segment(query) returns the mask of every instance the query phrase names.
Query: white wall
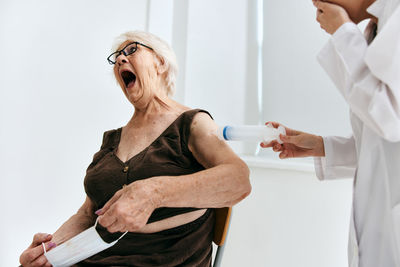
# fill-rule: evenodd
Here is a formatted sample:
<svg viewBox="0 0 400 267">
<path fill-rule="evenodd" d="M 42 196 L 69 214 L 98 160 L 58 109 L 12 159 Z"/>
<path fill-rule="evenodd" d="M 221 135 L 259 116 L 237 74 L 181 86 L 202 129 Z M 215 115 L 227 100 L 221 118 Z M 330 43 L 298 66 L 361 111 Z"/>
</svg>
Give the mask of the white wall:
<svg viewBox="0 0 400 267">
<path fill-rule="evenodd" d="M 263 115 L 265 120 L 277 120 L 293 128 L 317 133 L 321 135 L 346 135 L 351 133 L 348 112 L 348 107 L 344 99 L 316 60 L 316 56 L 328 40 L 329 35 L 323 31 L 315 20 L 315 8 L 311 1 L 306 2 L 294 0 L 287 1 L 264 1 L 264 32 L 263 55 Z M 286 14 L 284 19 L 281 15 Z"/>
<path fill-rule="evenodd" d="M 276 165 L 273 161 L 263 160 L 246 157 L 246 161 L 249 165 L 251 170 L 251 181 L 253 189 L 250 196 L 233 208 L 233 213 L 222 264 L 225 267 L 235 266 L 280 267 L 330 267 L 347 266 L 347 242 L 352 186 L 351 179 L 345 180 L 322 182 L 318 181 L 311 168 Z"/>
<path fill-rule="evenodd" d="M 124 125 L 133 111 L 114 81 L 110 67 L 106 61 L 114 37 L 127 30 L 147 28 L 170 42 L 175 49 L 180 63 L 180 71 L 176 98 L 188 106 L 208 109 L 219 124 L 240 124 L 258 121 L 257 109 L 253 106 L 256 87 L 254 72 L 256 56 L 252 51 L 256 36 L 254 30 L 254 11 L 256 0 L 117 0 L 113 1 L 87 0 L 55 1 L 1 0 L 0 5 L 0 201 L 3 207 L 0 223 L 0 266 L 16 266 L 19 254 L 29 245 L 34 232 L 54 232 L 61 223 L 74 213 L 84 200 L 83 177 L 93 154 L 99 148 L 103 131 Z M 291 161 L 282 164 L 274 154 L 272 162 L 264 159 L 254 158 L 245 158 L 251 167 L 252 195 L 235 208 L 230 232 L 223 262 L 224 266 L 305 266 L 344 266 L 351 190 L 350 181 L 322 183 L 317 181 L 309 165 L 297 165 Z M 297 112 L 271 109 L 269 115 L 300 126 L 303 119 L 307 119 L 306 126 L 317 124 L 323 127 L 330 123 L 310 109 L 306 118 L 293 116 Z M 309 78 L 301 80 L 302 75 L 296 75 L 303 91 L 308 95 Z M 281 21 L 274 30 L 276 35 L 290 26 Z M 300 3 L 296 10 L 310 16 L 308 3 L 303 7 Z M 230 144 L 238 152 L 248 151 L 240 144 Z M 271 56 L 271 64 L 278 64 L 278 58 Z M 313 49 L 318 50 L 323 37 Z M 278 82 L 272 89 L 281 90 Z M 309 61 L 319 68 L 310 55 Z M 291 51 L 295 62 L 296 51 Z M 321 84 L 329 80 L 321 78 Z"/>
<path fill-rule="evenodd" d="M 246 56 L 247 0 L 221 0 L 217 1 L 211 0 L 191 0 L 188 9 L 187 43 L 185 77 L 184 88 L 179 88 L 184 90 L 184 104 L 194 108 L 202 108 L 209 111 L 219 125 L 230 124 L 244 124 L 245 105 L 244 101 L 246 92 L 245 88 L 246 74 Z M 238 153 L 242 148 L 240 144 L 231 144 Z"/>
</svg>

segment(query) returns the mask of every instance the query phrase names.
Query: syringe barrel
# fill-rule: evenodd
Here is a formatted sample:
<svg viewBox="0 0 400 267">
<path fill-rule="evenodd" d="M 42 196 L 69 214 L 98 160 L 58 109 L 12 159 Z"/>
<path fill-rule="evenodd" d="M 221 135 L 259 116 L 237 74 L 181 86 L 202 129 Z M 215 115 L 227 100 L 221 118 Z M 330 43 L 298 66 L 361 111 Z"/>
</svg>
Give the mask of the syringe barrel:
<svg viewBox="0 0 400 267">
<path fill-rule="evenodd" d="M 221 132 L 223 139 L 230 141 L 242 141 L 267 142 L 271 141 L 275 139 L 281 143 L 279 138 L 279 134 L 285 134 L 285 129 L 281 126 L 277 129 L 271 126 L 255 125 L 242 125 L 240 126 L 227 126 L 223 127 Z"/>
</svg>

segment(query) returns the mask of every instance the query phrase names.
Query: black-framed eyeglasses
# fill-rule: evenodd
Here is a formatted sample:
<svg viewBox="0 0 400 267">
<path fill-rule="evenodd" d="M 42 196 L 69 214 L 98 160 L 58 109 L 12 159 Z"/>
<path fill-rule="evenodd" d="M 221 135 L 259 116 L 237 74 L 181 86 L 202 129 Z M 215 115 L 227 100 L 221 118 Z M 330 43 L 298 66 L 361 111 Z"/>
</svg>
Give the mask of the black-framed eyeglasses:
<svg viewBox="0 0 400 267">
<path fill-rule="evenodd" d="M 115 64 L 118 56 L 122 54 L 126 56 L 133 54 L 137 50 L 137 46 L 140 45 L 154 51 L 152 48 L 139 42 L 133 42 L 128 44 L 123 48 L 113 53 L 107 58 L 107 60 L 111 66 L 112 65 Z"/>
</svg>

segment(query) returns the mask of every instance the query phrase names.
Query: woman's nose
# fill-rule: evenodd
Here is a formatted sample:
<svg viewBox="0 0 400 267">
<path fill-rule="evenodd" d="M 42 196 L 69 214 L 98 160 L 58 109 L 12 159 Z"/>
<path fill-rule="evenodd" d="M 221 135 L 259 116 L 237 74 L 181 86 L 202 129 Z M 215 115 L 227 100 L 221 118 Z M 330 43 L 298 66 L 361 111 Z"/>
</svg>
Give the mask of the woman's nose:
<svg viewBox="0 0 400 267">
<path fill-rule="evenodd" d="M 120 66 L 121 65 L 128 62 L 128 60 L 126 56 L 122 53 L 117 57 L 117 62 Z"/>
</svg>

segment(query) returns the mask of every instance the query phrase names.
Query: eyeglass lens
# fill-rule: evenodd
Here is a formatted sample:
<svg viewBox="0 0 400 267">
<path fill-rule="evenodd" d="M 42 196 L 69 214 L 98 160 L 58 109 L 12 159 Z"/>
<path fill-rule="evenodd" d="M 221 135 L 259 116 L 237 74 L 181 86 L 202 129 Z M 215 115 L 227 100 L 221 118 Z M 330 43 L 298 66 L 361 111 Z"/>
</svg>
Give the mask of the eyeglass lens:
<svg viewBox="0 0 400 267">
<path fill-rule="evenodd" d="M 126 56 L 133 54 L 137 49 L 137 43 L 134 43 L 130 44 L 121 50 L 114 53 L 112 55 L 110 59 L 113 63 L 115 63 L 117 59 L 117 58 L 120 54 L 124 54 Z"/>
</svg>

